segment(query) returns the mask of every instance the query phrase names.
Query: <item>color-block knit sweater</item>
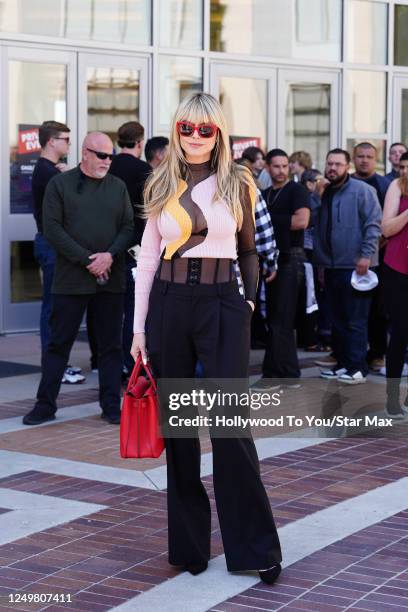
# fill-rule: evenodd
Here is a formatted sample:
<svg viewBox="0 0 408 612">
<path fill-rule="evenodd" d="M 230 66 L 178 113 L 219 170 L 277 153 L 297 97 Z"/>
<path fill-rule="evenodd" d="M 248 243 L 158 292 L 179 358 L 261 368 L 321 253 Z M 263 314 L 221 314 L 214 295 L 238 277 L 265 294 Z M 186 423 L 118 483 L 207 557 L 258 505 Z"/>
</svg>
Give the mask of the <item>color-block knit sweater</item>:
<svg viewBox="0 0 408 612">
<path fill-rule="evenodd" d="M 258 258 L 256 253 L 254 237 L 254 212 L 256 191 L 248 193 L 242 205 L 244 216 L 242 228 L 237 233 L 237 224 L 225 201 L 213 201 L 216 188 L 216 174 L 211 174 L 210 163 L 189 165 L 190 175 L 187 181 L 180 180 L 178 191 L 167 203 L 161 214 L 148 219 L 143 236 L 136 270 L 135 289 L 134 333 L 143 332 L 145 323 L 151 286 L 161 258 L 165 261 L 174 257 L 211 259 L 215 258 L 231 260 L 238 260 L 244 285 L 246 298 L 255 301 L 258 273 Z M 205 230 L 206 236 L 201 236 L 197 245 L 197 232 Z"/>
</svg>

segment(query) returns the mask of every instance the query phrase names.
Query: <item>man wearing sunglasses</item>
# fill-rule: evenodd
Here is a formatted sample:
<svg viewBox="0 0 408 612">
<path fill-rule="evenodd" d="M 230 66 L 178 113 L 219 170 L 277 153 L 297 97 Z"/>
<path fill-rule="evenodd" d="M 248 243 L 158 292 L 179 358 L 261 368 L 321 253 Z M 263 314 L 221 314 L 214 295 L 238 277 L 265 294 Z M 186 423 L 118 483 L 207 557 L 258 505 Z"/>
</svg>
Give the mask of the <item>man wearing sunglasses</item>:
<svg viewBox="0 0 408 612">
<path fill-rule="evenodd" d="M 108 173 L 113 155 L 113 146 L 109 136 L 99 132 L 93 132 L 87 135 L 83 143 L 81 163 L 75 168 L 55 177 L 49 182 L 45 194 L 43 208 L 43 223 L 44 235 L 56 251 L 56 265 L 52 288 L 53 299 L 51 321 L 51 337 L 42 365 L 42 374 L 35 406 L 22 420 L 25 425 L 34 425 L 55 419 L 56 403 L 62 377 L 72 345 L 76 337 L 84 314 L 88 307 L 92 307 L 98 351 L 98 365 L 102 418 L 117 425 L 120 421 L 120 391 L 122 362 L 121 335 L 125 284 L 124 253 L 132 243 L 133 229 L 133 214 L 126 186 L 121 180 Z"/>
</svg>

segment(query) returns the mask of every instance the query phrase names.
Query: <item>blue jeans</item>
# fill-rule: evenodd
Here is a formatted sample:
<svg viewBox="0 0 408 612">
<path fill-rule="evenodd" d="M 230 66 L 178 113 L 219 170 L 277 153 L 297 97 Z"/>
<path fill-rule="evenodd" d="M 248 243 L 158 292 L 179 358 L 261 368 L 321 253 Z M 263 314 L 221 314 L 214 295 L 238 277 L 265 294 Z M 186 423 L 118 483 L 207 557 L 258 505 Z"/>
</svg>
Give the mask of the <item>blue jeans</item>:
<svg viewBox="0 0 408 612">
<path fill-rule="evenodd" d="M 332 317 L 332 346 L 340 368 L 345 368 L 353 372 L 360 371 L 367 376 L 368 368 L 366 357 L 368 340 L 368 320 L 372 296 L 372 292 L 363 292 L 355 290 L 351 285 L 351 277 L 353 270 L 349 269 L 325 269 L 325 284 Z"/>
<path fill-rule="evenodd" d="M 54 274 L 55 264 L 55 251 L 48 243 L 42 233 L 37 233 L 34 240 L 34 256 L 42 271 L 43 278 L 42 279 L 43 291 L 40 320 L 40 331 L 42 355 L 44 355 L 48 346 L 50 334 L 49 322 L 52 304 L 51 288 Z"/>
</svg>

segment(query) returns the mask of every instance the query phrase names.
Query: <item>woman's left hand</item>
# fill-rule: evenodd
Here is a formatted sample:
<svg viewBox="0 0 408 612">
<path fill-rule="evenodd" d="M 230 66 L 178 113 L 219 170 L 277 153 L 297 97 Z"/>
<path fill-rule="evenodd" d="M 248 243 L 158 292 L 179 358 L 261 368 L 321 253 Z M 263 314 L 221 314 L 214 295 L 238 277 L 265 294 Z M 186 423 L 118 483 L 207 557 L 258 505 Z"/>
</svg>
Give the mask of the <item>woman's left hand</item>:
<svg viewBox="0 0 408 612">
<path fill-rule="evenodd" d="M 253 312 L 255 308 L 254 302 L 250 300 L 246 300 L 246 301 L 250 306 L 252 310 Z"/>
</svg>

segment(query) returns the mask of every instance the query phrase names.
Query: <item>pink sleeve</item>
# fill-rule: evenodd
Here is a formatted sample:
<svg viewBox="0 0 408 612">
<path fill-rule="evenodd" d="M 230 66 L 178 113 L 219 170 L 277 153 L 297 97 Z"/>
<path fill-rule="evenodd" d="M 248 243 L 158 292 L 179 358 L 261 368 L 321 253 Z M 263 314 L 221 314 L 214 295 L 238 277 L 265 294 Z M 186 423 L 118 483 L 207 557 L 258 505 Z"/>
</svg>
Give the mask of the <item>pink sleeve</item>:
<svg viewBox="0 0 408 612">
<path fill-rule="evenodd" d="M 157 224 L 158 217 L 152 217 L 148 219 L 142 238 L 141 247 L 138 257 L 135 282 L 135 298 L 134 321 L 134 333 L 143 333 L 145 330 L 145 322 L 147 314 L 149 297 L 155 273 L 158 267 L 160 256 L 160 252 L 161 236 Z"/>
</svg>

